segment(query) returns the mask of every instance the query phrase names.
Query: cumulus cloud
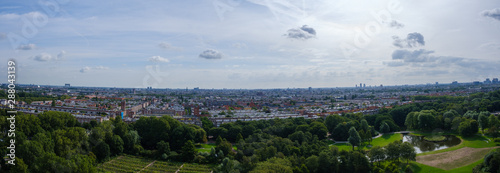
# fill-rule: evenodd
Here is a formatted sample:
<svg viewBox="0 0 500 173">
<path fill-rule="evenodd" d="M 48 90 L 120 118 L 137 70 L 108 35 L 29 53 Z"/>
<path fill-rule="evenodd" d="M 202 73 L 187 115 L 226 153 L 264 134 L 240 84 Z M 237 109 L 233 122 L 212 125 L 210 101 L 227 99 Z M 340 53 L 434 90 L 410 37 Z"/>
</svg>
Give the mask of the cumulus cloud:
<svg viewBox="0 0 500 173">
<path fill-rule="evenodd" d="M 494 18 L 492 19 L 499 20 L 500 22 L 500 8 L 494 8 L 496 9 L 486 10 L 482 11 L 481 14 L 482 16 L 487 17 Z"/>
<path fill-rule="evenodd" d="M 428 51 L 424 49 L 420 49 L 420 50 L 411 51 L 405 50 L 395 50 L 392 54 L 392 59 L 395 60 L 402 60 L 405 62 L 425 62 L 432 61 L 433 58 L 430 56 L 428 55 L 435 52 L 433 51 Z"/>
<path fill-rule="evenodd" d="M 235 43 L 231 45 L 234 47 L 240 49 L 247 48 L 247 45 L 244 43 Z"/>
<path fill-rule="evenodd" d="M 158 44 L 158 47 L 162 49 L 169 50 L 182 50 L 181 48 L 177 47 L 174 46 L 169 43 L 165 42 L 162 42 Z"/>
<path fill-rule="evenodd" d="M 42 53 L 38 55 L 32 57 L 34 60 L 42 62 L 54 61 L 63 60 L 66 53 L 63 49 L 62 51 L 55 56 L 53 56 L 50 54 L 46 53 Z"/>
<path fill-rule="evenodd" d="M 295 28 L 289 29 L 285 35 L 286 36 L 289 38 L 296 39 L 300 39 L 304 40 L 316 37 L 316 33 L 315 29 L 306 25 L 303 25 L 303 26 L 299 28 Z"/>
<path fill-rule="evenodd" d="M 54 60 L 57 58 L 53 58 L 52 55 L 51 55 L 47 53 L 42 53 L 33 57 L 34 59 L 34 60 L 42 62 L 45 62 Z"/>
<path fill-rule="evenodd" d="M 422 34 L 415 32 L 413 33 L 409 33 L 406 38 L 404 38 L 402 39 L 397 36 L 394 36 L 392 37 L 394 41 L 393 40 L 393 45 L 400 48 L 409 48 L 421 46 L 424 46 L 425 44 L 424 38 Z"/>
<path fill-rule="evenodd" d="M 57 59 L 60 60 L 64 59 L 64 58 L 66 54 L 66 53 L 63 49 L 59 54 L 58 52 Z"/>
<path fill-rule="evenodd" d="M 165 49 L 172 49 L 173 48 L 171 44 L 164 42 L 162 42 L 158 44 L 159 47 Z"/>
<path fill-rule="evenodd" d="M 384 64 L 391 67 L 404 66 L 430 67 L 449 67 L 454 65 L 465 68 L 472 68 L 478 65 L 483 64 L 489 64 L 485 62 L 478 62 L 473 60 L 469 60 L 465 58 L 448 56 L 439 56 L 431 55 L 436 52 L 430 50 L 420 49 L 412 51 L 406 50 L 395 50 L 392 54 L 392 61 L 384 62 Z"/>
<path fill-rule="evenodd" d="M 399 29 L 404 27 L 404 24 L 400 23 L 395 20 L 393 20 L 390 24 L 389 22 L 389 26 L 393 28 Z"/>
<path fill-rule="evenodd" d="M 200 58 L 209 59 L 222 59 L 223 55 L 223 54 L 216 50 L 210 49 L 208 49 L 204 51 L 199 55 Z"/>
<path fill-rule="evenodd" d="M 148 61 L 155 62 L 159 63 L 162 62 L 168 63 L 169 61 L 169 60 L 160 56 L 153 56 L 149 58 Z"/>
<path fill-rule="evenodd" d="M 85 73 L 93 70 L 106 70 L 110 68 L 104 66 L 100 66 L 92 67 L 87 66 L 83 67 L 80 71 L 81 73 Z"/>
<path fill-rule="evenodd" d="M 35 18 L 39 18 L 45 16 L 46 18 L 46 15 L 40 12 L 36 11 L 31 11 L 33 12 L 30 12 L 22 14 L 10 13 L 0 14 L 0 19 L 9 20 L 17 20 L 21 18 L 21 17 L 25 17 L 29 19 Z"/>
<path fill-rule="evenodd" d="M 91 68 L 87 66 L 83 68 L 79 71 L 82 73 L 84 73 L 91 70 Z"/>
<path fill-rule="evenodd" d="M 19 50 L 32 50 L 36 48 L 35 44 L 27 44 L 25 45 L 20 45 L 16 48 Z"/>
</svg>

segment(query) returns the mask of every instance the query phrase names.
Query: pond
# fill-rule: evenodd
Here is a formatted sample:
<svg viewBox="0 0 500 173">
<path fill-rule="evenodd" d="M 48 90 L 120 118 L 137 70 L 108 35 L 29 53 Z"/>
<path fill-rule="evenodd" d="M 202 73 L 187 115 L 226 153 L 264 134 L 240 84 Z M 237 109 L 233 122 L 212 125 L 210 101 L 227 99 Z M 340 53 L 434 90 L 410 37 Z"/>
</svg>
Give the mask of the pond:
<svg viewBox="0 0 500 173">
<path fill-rule="evenodd" d="M 461 140 L 455 136 L 451 135 L 442 135 L 446 137 L 446 140 L 445 140 L 441 142 L 431 142 L 424 140 L 424 136 L 415 136 L 407 134 L 403 134 L 403 142 L 407 142 L 411 143 L 414 147 L 416 151 L 416 153 L 420 153 L 432 151 L 439 150 L 451 147 L 460 144 Z"/>
</svg>

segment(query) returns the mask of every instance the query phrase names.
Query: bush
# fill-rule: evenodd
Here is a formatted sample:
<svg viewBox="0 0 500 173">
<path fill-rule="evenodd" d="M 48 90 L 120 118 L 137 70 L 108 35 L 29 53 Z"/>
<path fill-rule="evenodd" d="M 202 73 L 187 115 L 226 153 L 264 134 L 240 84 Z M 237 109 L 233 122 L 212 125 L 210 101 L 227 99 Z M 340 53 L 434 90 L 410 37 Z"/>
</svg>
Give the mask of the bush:
<svg viewBox="0 0 500 173">
<path fill-rule="evenodd" d="M 424 140 L 431 142 L 438 142 L 446 140 L 446 137 L 444 136 L 426 136 L 425 135 Z"/>
</svg>

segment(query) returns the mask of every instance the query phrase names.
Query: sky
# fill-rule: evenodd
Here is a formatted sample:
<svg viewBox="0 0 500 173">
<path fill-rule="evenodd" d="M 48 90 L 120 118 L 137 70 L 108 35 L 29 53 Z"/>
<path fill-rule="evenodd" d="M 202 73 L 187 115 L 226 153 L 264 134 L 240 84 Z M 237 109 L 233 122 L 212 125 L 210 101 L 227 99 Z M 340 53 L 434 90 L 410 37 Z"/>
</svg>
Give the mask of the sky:
<svg viewBox="0 0 500 173">
<path fill-rule="evenodd" d="M 159 1 L 113 0 L 105 1 L 47 0 L 33 1 L 1 0 L 0 5 L 0 59 L 3 65 L 0 72 L 7 75 L 7 61 L 13 59 L 16 63 L 16 82 L 21 84 L 58 85 L 109 87 L 144 88 L 191 88 L 198 87 L 203 89 L 222 88 L 245 89 L 327 87 L 353 87 L 363 82 L 367 86 L 394 85 L 483 81 L 487 78 L 500 78 L 500 1 L 494 0 L 472 1 L 432 0 L 412 1 L 385 0 L 377 1 L 345 0 L 332 1 L 328 0 L 309 1 L 301 0 L 249 0 Z"/>
</svg>

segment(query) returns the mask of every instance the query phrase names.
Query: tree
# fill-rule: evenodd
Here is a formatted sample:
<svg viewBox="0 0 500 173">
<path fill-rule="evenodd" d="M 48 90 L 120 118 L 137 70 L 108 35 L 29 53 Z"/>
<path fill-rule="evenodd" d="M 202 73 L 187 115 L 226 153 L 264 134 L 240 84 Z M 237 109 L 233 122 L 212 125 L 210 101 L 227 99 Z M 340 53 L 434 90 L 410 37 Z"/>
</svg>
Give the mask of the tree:
<svg viewBox="0 0 500 173">
<path fill-rule="evenodd" d="M 389 143 L 386 147 L 385 145 L 385 150 L 387 158 L 387 159 L 392 160 L 398 160 L 400 156 L 400 146 L 401 142 L 400 141 L 396 141 L 391 143 Z"/>
<path fill-rule="evenodd" d="M 310 132 L 311 134 L 316 135 L 317 135 L 320 140 L 325 139 L 328 132 L 327 127 L 322 123 L 316 121 L 312 123 L 311 122 Z"/>
<path fill-rule="evenodd" d="M 98 161 L 98 162 L 102 162 L 108 159 L 111 154 L 109 145 L 104 142 L 105 141 L 100 141 L 97 146 L 94 147 L 92 151 L 95 154 Z"/>
<path fill-rule="evenodd" d="M 226 158 L 223 159 L 221 164 L 217 167 L 215 172 L 226 173 L 239 173 L 240 163 L 236 160 L 232 160 L 226 157 Z"/>
<path fill-rule="evenodd" d="M 358 146 L 359 147 L 361 143 L 361 138 L 359 134 L 354 127 L 351 127 L 349 130 L 349 135 L 348 142 L 353 146 L 353 150 L 354 150 L 354 146 Z"/>
<path fill-rule="evenodd" d="M 364 119 L 360 121 L 361 125 L 361 130 L 365 131 L 366 133 L 369 129 L 369 126 L 367 121 L 365 120 L 367 119 Z"/>
<path fill-rule="evenodd" d="M 376 162 L 383 161 L 386 157 L 385 153 L 386 153 L 384 148 L 383 148 L 379 146 L 375 146 L 371 148 L 368 154 L 369 157 L 372 162 Z M 378 165 L 380 165 L 379 163 Z"/>
<path fill-rule="evenodd" d="M 122 153 L 124 149 L 124 143 L 120 136 L 117 135 L 113 135 L 111 138 L 106 141 L 110 147 L 111 155 L 118 155 Z"/>
<path fill-rule="evenodd" d="M 162 154 L 164 154 L 168 155 L 170 152 L 170 147 L 168 142 L 164 142 L 163 140 L 157 143 L 157 147 L 156 147 L 158 151 L 158 156 L 160 157 L 164 155 Z"/>
<path fill-rule="evenodd" d="M 16 165 L 11 167 L 10 172 L 19 173 L 26 173 L 30 172 L 28 170 L 28 165 L 24 163 L 23 159 L 19 158 L 16 158 L 16 162 L 15 160 Z"/>
<path fill-rule="evenodd" d="M 412 145 L 410 143 L 406 142 L 405 142 L 400 145 L 400 154 L 402 158 L 407 160 L 407 165 L 409 164 L 409 160 L 415 161 L 416 159 L 416 152 Z"/>
<path fill-rule="evenodd" d="M 319 162 L 318 157 L 319 156 L 313 155 L 309 157 L 305 160 L 305 163 L 307 167 L 309 170 L 309 172 L 317 172 L 317 171 L 319 168 Z"/>
<path fill-rule="evenodd" d="M 434 128 L 435 122 L 435 118 L 430 112 L 423 110 L 425 111 L 421 111 L 418 115 L 418 125 L 419 129 L 424 130 L 432 130 Z"/>
<path fill-rule="evenodd" d="M 342 122 L 342 117 L 338 115 L 329 115 L 326 117 L 325 124 L 329 132 L 332 134 L 334 130 L 337 126 L 338 124 Z"/>
<path fill-rule="evenodd" d="M 389 126 L 386 122 L 383 122 L 380 127 L 381 128 L 379 128 L 381 133 L 386 133 L 390 131 Z"/>
<path fill-rule="evenodd" d="M 460 136 L 471 136 L 478 132 L 478 124 L 476 120 L 470 119 L 468 119 L 460 123 L 459 130 L 458 128 Z"/>
<path fill-rule="evenodd" d="M 162 140 L 169 141 L 169 133 L 171 132 L 171 128 L 170 124 L 166 119 L 153 116 L 148 117 L 142 116 L 136 122 L 134 126 L 142 140 L 141 141 L 142 146 L 147 149 L 154 149 L 157 143 Z"/>
<path fill-rule="evenodd" d="M 195 157 L 197 152 L 194 143 L 190 140 L 188 140 L 184 145 L 182 148 L 182 152 L 181 156 L 183 161 L 187 162 L 191 162 L 194 158 Z"/>
<path fill-rule="evenodd" d="M 269 173 L 273 172 L 286 173 L 291 173 L 293 172 L 291 166 L 293 165 L 292 164 L 289 160 L 280 158 L 271 158 L 266 161 L 257 163 L 257 166 L 249 173 L 258 173 L 265 172 Z"/>
<path fill-rule="evenodd" d="M 488 127 L 488 117 L 481 112 L 481 113 L 478 118 L 479 127 L 481 128 L 483 135 L 484 133 L 484 129 Z"/>
<path fill-rule="evenodd" d="M 498 126 L 499 126 L 499 121 L 497 117 L 493 114 L 491 114 L 488 118 L 488 120 L 489 124 L 488 122 L 489 127 Z"/>
<path fill-rule="evenodd" d="M 351 153 L 350 161 L 352 165 L 354 168 L 354 173 L 361 173 L 370 172 L 370 166 L 368 158 L 363 154 L 359 153 L 361 152 L 356 151 Z"/>
<path fill-rule="evenodd" d="M 348 132 L 348 128 L 347 123 L 343 122 L 344 123 L 339 123 L 335 128 L 332 134 L 331 133 L 332 138 L 333 138 L 337 141 L 343 141 L 347 140 L 349 136 Z"/>
<path fill-rule="evenodd" d="M 418 127 L 417 122 L 418 122 L 417 118 L 417 114 L 419 113 L 416 112 L 412 112 L 408 114 L 405 121 L 405 126 L 406 124 L 407 129 L 416 129 Z"/>
</svg>

